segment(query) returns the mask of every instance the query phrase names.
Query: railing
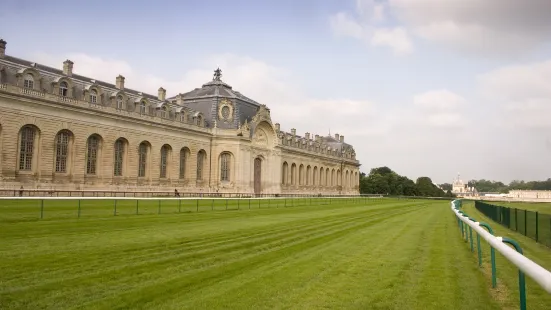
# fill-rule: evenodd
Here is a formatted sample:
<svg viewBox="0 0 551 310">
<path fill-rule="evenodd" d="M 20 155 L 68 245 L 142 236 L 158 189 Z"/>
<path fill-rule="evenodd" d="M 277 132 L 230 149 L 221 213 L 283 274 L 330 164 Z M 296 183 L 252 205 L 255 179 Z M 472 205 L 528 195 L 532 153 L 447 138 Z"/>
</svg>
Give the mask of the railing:
<svg viewBox="0 0 551 310">
<path fill-rule="evenodd" d="M 463 238 L 470 242 L 471 252 L 474 252 L 473 229 L 476 233 L 477 238 L 478 258 L 479 266 L 482 266 L 482 254 L 480 244 L 480 237 L 487 241 L 491 248 L 492 280 L 492 285 L 495 289 L 497 283 L 496 272 L 496 266 L 494 249 L 500 252 L 509 261 L 519 268 L 519 282 L 520 310 L 526 310 L 525 273 L 543 288 L 547 292 L 551 294 L 551 273 L 523 255 L 522 249 L 518 243 L 510 238 L 494 236 L 493 231 L 489 225 L 485 223 L 481 223 L 470 217 L 466 213 L 461 210 L 461 200 L 455 200 L 451 202 L 451 207 L 457 219 L 457 222 Z M 514 250 L 506 244 L 512 245 L 515 249 Z"/>
<path fill-rule="evenodd" d="M 205 197 L 201 198 L 167 197 L 34 197 L 22 196 L 20 197 L 0 197 L 0 222 L 4 221 L 13 222 L 34 220 L 47 218 L 51 219 L 78 218 L 86 216 L 106 217 L 106 216 L 175 213 L 238 210 L 256 208 L 282 208 L 300 206 L 314 206 L 340 204 L 348 205 L 352 204 L 367 203 L 371 197 L 364 196 L 310 197 L 272 197 L 238 198 Z"/>
<path fill-rule="evenodd" d="M 383 197 L 383 195 L 377 194 L 353 195 L 321 194 L 297 194 L 293 193 L 279 194 L 263 194 L 231 192 L 220 193 L 214 192 L 186 192 L 164 191 L 130 191 L 96 190 L 65 190 L 43 189 L 25 189 L 10 188 L 6 189 L 0 189 L 0 197 L 177 197 L 199 197 L 208 198 L 212 197 L 225 198 L 256 198 L 279 197 L 298 198 L 321 197 L 356 197 L 360 196 L 371 197 Z"/>
<path fill-rule="evenodd" d="M 551 214 L 547 214 L 520 209 L 489 204 L 481 201 L 475 201 L 475 208 L 494 221 L 510 229 L 520 233 L 532 239 L 549 247 L 551 247 Z"/>
</svg>

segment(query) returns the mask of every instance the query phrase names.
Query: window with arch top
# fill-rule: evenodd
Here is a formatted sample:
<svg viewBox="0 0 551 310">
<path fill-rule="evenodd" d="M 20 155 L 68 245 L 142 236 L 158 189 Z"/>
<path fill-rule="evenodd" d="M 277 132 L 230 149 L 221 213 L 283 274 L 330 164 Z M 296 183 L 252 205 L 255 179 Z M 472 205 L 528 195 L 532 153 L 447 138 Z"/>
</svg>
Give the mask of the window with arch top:
<svg viewBox="0 0 551 310">
<path fill-rule="evenodd" d="M 24 78 L 24 88 L 33 89 L 34 89 L 34 76 L 32 74 L 28 73 L 27 73 Z"/>
<path fill-rule="evenodd" d="M 161 148 L 160 169 L 160 178 L 165 178 L 167 177 L 168 157 L 169 149 L 167 145 L 165 145 Z"/>
<path fill-rule="evenodd" d="M 92 175 L 96 175 L 97 171 L 97 162 L 100 144 L 100 139 L 97 135 L 93 135 L 88 138 L 87 144 L 86 165 L 86 173 Z"/>
<path fill-rule="evenodd" d="M 146 103 L 145 101 L 141 101 L 139 106 L 140 108 L 140 114 L 146 114 Z"/>
<path fill-rule="evenodd" d="M 68 94 L 68 86 L 67 82 L 63 81 L 59 84 L 59 96 L 66 97 Z"/>
<path fill-rule="evenodd" d="M 97 91 L 95 89 L 91 89 L 93 90 L 90 90 L 90 103 L 95 104 L 97 103 L 98 95 Z"/>
<path fill-rule="evenodd" d="M 122 139 L 118 139 L 115 141 L 114 150 L 114 176 L 122 176 L 123 174 L 124 155 L 125 151 L 125 143 Z"/>
<path fill-rule="evenodd" d="M 55 163 L 55 173 L 67 173 L 67 168 L 69 153 L 69 144 L 71 135 L 69 131 L 63 130 L 56 135 L 55 142 L 55 156 L 56 154 Z"/>
<path fill-rule="evenodd" d="M 142 142 L 139 146 L 139 156 L 138 177 L 146 177 L 147 160 L 148 152 L 148 145 L 144 142 Z"/>
<path fill-rule="evenodd" d="M 118 95 L 116 101 L 116 108 L 120 110 L 122 110 L 124 105 L 124 99 L 122 95 Z"/>
<path fill-rule="evenodd" d="M 228 153 L 222 153 L 220 157 L 220 163 L 221 177 L 221 181 L 230 181 L 230 167 L 231 155 Z"/>
<path fill-rule="evenodd" d="M 19 166 L 19 170 L 27 171 L 31 171 L 33 167 L 33 156 L 35 152 L 35 141 L 37 134 L 36 128 L 30 126 L 26 126 L 22 128 L 20 135 L 20 143 Z"/>
</svg>

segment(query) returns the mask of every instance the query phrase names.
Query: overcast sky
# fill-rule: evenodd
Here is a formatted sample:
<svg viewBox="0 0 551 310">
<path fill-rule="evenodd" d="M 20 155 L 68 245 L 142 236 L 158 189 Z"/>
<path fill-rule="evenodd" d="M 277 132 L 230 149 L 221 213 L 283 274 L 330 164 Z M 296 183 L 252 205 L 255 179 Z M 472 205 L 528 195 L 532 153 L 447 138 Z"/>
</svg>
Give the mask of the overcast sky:
<svg viewBox="0 0 551 310">
<path fill-rule="evenodd" d="M 458 172 L 466 179 L 533 180 L 551 178 L 551 0 L 305 0 L 241 1 L 237 0 L 153 1 L 36 1 L 3 0 L 0 15 L 0 37 L 7 41 L 7 54 L 60 68 L 64 59 L 72 59 L 76 73 L 114 83 L 118 74 L 125 75 L 127 87 L 155 94 L 162 85 L 169 96 L 189 91 L 210 80 L 217 65 L 223 70 L 223 80 L 237 90 L 270 108 L 274 122 L 280 122 L 283 130 L 324 135 L 338 133 L 355 147 L 364 172 L 383 165 L 411 178 L 428 176 L 438 183 L 451 182 Z"/>
</svg>

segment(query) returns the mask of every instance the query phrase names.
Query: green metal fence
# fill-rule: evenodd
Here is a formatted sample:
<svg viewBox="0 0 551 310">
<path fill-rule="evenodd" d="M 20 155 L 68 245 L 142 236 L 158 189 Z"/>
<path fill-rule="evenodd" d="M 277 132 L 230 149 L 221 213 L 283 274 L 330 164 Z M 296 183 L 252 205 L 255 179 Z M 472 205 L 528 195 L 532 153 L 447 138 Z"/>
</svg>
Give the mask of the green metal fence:
<svg viewBox="0 0 551 310">
<path fill-rule="evenodd" d="M 475 201 L 475 208 L 496 222 L 510 229 L 518 232 L 532 239 L 549 247 L 551 247 L 551 215 L 532 211 L 495 205 L 480 201 Z"/>
</svg>

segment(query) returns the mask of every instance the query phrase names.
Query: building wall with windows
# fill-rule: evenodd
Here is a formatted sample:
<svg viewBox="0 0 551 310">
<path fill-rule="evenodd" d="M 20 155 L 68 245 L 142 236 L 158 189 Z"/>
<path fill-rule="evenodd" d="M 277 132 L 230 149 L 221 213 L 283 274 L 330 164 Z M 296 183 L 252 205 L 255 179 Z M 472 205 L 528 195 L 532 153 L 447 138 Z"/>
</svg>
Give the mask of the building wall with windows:
<svg viewBox="0 0 551 310">
<path fill-rule="evenodd" d="M 6 55 L 6 42 L 0 39 L 0 188 L 72 189 L 134 191 L 177 189 L 181 192 L 222 192 L 275 194 L 280 193 L 358 194 L 359 166 L 353 147 L 345 143 L 343 137 L 298 136 L 293 128 L 289 134 L 280 130 L 280 125 L 272 122 L 269 109 L 235 90 L 221 80 L 221 70 L 217 69 L 212 80 L 189 92 L 167 98 L 165 89 L 160 88 L 156 96 L 126 88 L 124 76 L 115 76 L 113 84 L 78 75 L 73 72 L 74 63 L 68 60 L 63 63 L 63 69 L 56 69 Z"/>
</svg>

